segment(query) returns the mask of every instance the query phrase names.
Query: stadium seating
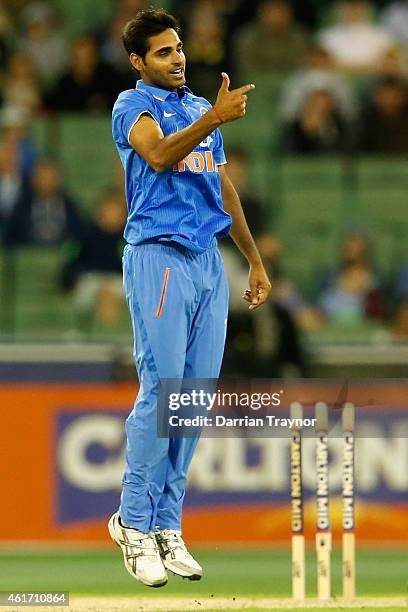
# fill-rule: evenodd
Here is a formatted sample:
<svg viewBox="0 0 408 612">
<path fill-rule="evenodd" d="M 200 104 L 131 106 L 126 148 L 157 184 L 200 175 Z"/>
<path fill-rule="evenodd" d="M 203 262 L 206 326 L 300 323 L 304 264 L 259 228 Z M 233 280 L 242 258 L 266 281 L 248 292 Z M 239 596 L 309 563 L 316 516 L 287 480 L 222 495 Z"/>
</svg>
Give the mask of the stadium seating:
<svg viewBox="0 0 408 612">
<path fill-rule="evenodd" d="M 111 129 L 111 121 L 109 116 L 88 116 L 66 115 L 61 118 L 59 129 L 59 154 L 64 170 L 67 187 L 72 194 L 77 196 L 80 202 L 88 211 L 92 209 L 98 196 L 103 190 L 111 185 L 113 179 L 118 157 L 112 140 Z"/>
<path fill-rule="evenodd" d="M 63 25 L 65 34 L 70 38 L 89 32 L 93 32 L 110 21 L 114 12 L 116 0 L 50 0 L 54 6 L 60 21 Z M 149 5 L 156 8 L 162 8 L 171 9 L 171 0 L 150 0 Z"/>
<path fill-rule="evenodd" d="M 58 290 L 58 280 L 61 264 L 61 250 L 56 248 L 28 248 L 16 249 L 14 266 L 15 272 L 16 294 L 16 301 L 17 305 L 15 322 L 16 328 L 16 337 L 27 339 L 48 339 L 67 331 L 73 327 L 72 310 L 69 300 Z"/>
<path fill-rule="evenodd" d="M 338 158 L 282 157 L 274 154 L 272 144 L 276 131 L 276 119 L 267 99 L 260 96 L 254 108 L 248 110 L 247 120 L 226 125 L 223 130 L 226 147 L 238 144 L 248 150 L 252 161 L 252 186 L 262 199 L 269 216 L 269 228 L 281 238 L 283 245 L 283 264 L 286 274 L 293 279 L 307 299 L 313 300 L 316 274 L 320 270 L 336 263 L 340 241 L 345 231 L 354 228 L 366 230 L 373 241 L 374 257 L 380 269 L 390 278 L 394 277 L 401 262 L 408 257 L 406 238 L 408 234 L 408 216 L 406 212 L 406 195 L 408 188 L 407 160 L 403 158 L 366 158 L 347 160 Z M 0 291 L 7 297 L 1 301 L 0 324 L 2 335 L 16 331 L 18 337 L 60 337 L 75 328 L 76 322 L 71 300 L 59 292 L 56 281 L 61 263 L 61 252 L 53 249 L 24 249 L 17 252 L 15 259 L 0 254 Z M 91 211 L 101 190 L 112 182 L 117 171 L 117 154 L 111 140 L 110 116 L 64 116 L 57 121 L 42 119 L 34 123 L 32 135 L 41 154 L 54 152 L 62 161 L 68 188 L 78 199 L 86 212 Z M 127 316 L 118 324 L 124 335 L 129 333 Z M 95 337 L 101 336 L 107 331 L 100 327 L 94 327 Z M 272 78 L 270 82 L 270 101 L 276 94 Z M 14 318 L 12 306 L 14 299 L 18 302 Z"/>
<path fill-rule="evenodd" d="M 385 158 L 361 158 L 357 165 L 356 207 L 364 224 L 377 243 L 381 243 L 381 247 L 378 251 L 383 265 L 390 269 L 395 268 L 402 259 L 408 257 L 408 250 L 406 240 L 408 232 L 407 196 L 408 190 L 408 177 L 407 168 L 408 158 Z"/>
<path fill-rule="evenodd" d="M 60 21 L 64 27 L 65 34 L 71 38 L 92 31 L 108 22 L 113 12 L 114 3 L 110 0 L 98 0 L 96 3 L 95 0 L 53 0 L 54 6 Z"/>
<path fill-rule="evenodd" d="M 314 297 L 314 279 L 318 271 L 334 264 L 340 235 L 344 224 L 344 206 L 343 165 L 340 159 L 290 158 L 281 160 L 280 169 L 279 209 L 274 229 L 283 242 L 285 253 L 285 270 L 310 300 Z"/>
</svg>

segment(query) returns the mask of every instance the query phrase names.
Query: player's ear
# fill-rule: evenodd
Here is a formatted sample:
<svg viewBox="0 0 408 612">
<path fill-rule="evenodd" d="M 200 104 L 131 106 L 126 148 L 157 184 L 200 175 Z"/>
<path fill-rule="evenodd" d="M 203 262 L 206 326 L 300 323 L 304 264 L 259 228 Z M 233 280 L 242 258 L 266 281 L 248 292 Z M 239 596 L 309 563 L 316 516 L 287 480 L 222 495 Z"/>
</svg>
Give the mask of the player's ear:
<svg viewBox="0 0 408 612">
<path fill-rule="evenodd" d="M 131 53 L 129 58 L 132 65 L 134 69 L 140 72 L 143 66 L 143 62 L 142 58 L 138 55 L 134 53 Z"/>
</svg>

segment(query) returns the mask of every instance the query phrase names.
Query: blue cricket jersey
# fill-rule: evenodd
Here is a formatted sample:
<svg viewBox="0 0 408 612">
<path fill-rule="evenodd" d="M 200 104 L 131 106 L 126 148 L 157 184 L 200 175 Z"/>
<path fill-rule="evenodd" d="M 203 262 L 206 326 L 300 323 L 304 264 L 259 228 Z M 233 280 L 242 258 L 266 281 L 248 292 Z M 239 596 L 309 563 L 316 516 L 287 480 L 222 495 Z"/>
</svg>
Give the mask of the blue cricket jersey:
<svg viewBox="0 0 408 612">
<path fill-rule="evenodd" d="M 221 132 L 217 129 L 203 141 L 183 160 L 173 167 L 161 173 L 154 171 L 149 165 L 129 144 L 129 134 L 141 115 L 147 113 L 157 122 L 165 136 L 183 129 L 198 119 L 212 107 L 203 97 L 196 97 L 185 85 L 174 92 L 148 85 L 139 79 L 135 89 L 125 91 L 120 94 L 113 108 L 112 121 L 113 137 L 125 170 L 126 192 L 128 215 L 124 236 L 128 243 L 135 245 L 154 239 L 161 241 L 175 241 L 192 250 L 199 253 L 216 244 L 216 236 L 228 234 L 231 224 L 231 217 L 223 210 L 220 176 L 217 165 L 226 163 Z"/>
</svg>

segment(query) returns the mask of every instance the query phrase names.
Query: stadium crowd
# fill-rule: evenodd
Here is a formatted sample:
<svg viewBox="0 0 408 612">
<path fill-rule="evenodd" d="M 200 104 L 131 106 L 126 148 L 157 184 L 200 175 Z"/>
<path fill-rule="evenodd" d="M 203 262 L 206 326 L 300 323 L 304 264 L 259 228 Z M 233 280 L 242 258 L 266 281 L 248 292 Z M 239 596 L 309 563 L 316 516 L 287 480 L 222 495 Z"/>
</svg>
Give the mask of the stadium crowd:
<svg viewBox="0 0 408 612">
<path fill-rule="evenodd" d="M 153 4 L 166 7 L 180 18 L 188 63 L 188 84 L 192 90 L 213 100 L 219 86 L 221 69 L 228 72 L 236 84 L 253 81 L 252 74 L 281 75 L 278 106 L 277 149 L 280 155 L 352 154 L 359 153 L 398 155 L 408 154 L 408 1 L 324 0 L 170 0 Z M 97 304 L 104 322 L 115 322 L 119 297 L 120 253 L 125 207 L 116 175 L 96 203 L 92 220 L 83 215 L 81 204 L 64 190 L 63 170 L 57 160 L 40 158 L 29 129 L 35 118 L 53 117 L 63 113 L 109 114 L 119 91 L 133 87 L 136 74 L 132 74 L 119 36 L 123 26 L 137 11 L 152 4 L 146 0 L 81 0 L 81 15 L 75 15 L 77 4 L 64 0 L 0 0 L 0 237 L 4 250 L 29 244 L 38 246 L 72 244 L 61 274 L 60 287 L 75 291 L 74 304 L 87 313 Z M 408 271 L 403 261 L 393 288 L 375 264 L 375 244 L 365 235 L 364 228 L 350 228 L 340 248 L 337 266 L 328 270 L 324 261 L 316 278 L 316 300 L 309 306 L 296 287 L 284 275 L 284 256 L 279 237 L 265 232 L 270 214 L 247 181 L 250 159 L 243 148 L 229 151 L 230 173 L 240 193 L 251 226 L 275 284 L 270 310 L 250 321 L 234 297 L 235 280 L 243 280 L 239 261 L 224 247 L 227 267 L 233 272 L 231 335 L 237 346 L 248 347 L 249 363 L 254 345 L 258 355 L 268 355 L 269 363 L 293 362 L 302 371 L 304 361 L 297 330 L 316 331 L 328 320 L 348 321 L 373 320 L 392 323 L 396 338 L 408 335 Z M 264 329 L 280 330 L 269 338 Z M 267 206 L 274 207 L 273 196 Z"/>
<path fill-rule="evenodd" d="M 221 69 L 227 69 L 238 81 L 244 81 L 252 74 L 276 72 L 290 75 L 283 87 L 281 103 L 282 135 L 281 149 L 286 152 L 340 152 L 349 147 L 371 152 L 404 153 L 408 151 L 407 77 L 408 71 L 408 3 L 403 1 L 389 2 L 380 8 L 364 0 L 344 0 L 328 3 L 307 1 L 265 0 L 256 2 L 199 0 L 187 2 L 174 0 L 171 7 L 181 19 L 188 59 L 188 80 L 192 89 L 211 99 L 218 89 Z M 106 22 L 99 21 L 68 31 L 64 27 L 62 2 L 37 0 L 8 2 L 4 0 L 0 5 L 0 56 L 2 113 L 7 115 L 10 108 L 28 121 L 30 117 L 45 113 L 110 111 L 119 91 L 133 86 L 134 79 L 120 40 L 121 29 L 137 10 L 150 4 L 143 0 L 121 0 L 100 3 L 112 8 Z"/>
<path fill-rule="evenodd" d="M 407 79 L 408 73 L 408 3 L 403 0 L 376 4 L 363 0 L 344 0 L 333 2 L 275 0 L 249 1 L 175 0 L 166 4 L 180 17 L 188 62 L 188 80 L 192 90 L 212 99 L 219 87 L 221 69 L 227 70 L 240 82 L 259 72 L 289 74 L 282 88 L 281 115 L 283 127 L 282 150 L 289 152 L 342 152 L 346 146 L 373 152 L 404 153 L 408 151 Z M 0 52 L 2 125 L 10 123 L 10 108 L 27 121 L 33 116 L 63 112 L 109 112 L 119 91 L 133 86 L 134 78 L 120 40 L 121 28 L 138 10 L 149 5 L 147 0 L 108 0 L 97 4 L 109 8 L 107 17 L 99 7 L 92 23 L 67 30 L 62 7 L 68 3 L 56 0 L 3 0 L 0 4 Z"/>
</svg>

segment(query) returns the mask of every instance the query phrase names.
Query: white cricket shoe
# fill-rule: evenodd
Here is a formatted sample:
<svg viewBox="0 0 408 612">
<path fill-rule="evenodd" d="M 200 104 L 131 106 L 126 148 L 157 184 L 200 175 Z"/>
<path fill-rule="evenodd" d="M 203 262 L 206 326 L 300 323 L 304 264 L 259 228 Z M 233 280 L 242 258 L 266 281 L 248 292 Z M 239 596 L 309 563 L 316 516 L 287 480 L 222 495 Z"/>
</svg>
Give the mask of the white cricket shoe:
<svg viewBox="0 0 408 612">
<path fill-rule="evenodd" d="M 202 568 L 188 551 L 179 531 L 167 529 L 157 531 L 155 535 L 159 548 L 164 567 L 173 573 L 191 580 L 200 580 L 203 572 Z"/>
<path fill-rule="evenodd" d="M 159 587 L 163 586 L 167 583 L 168 579 L 165 568 L 161 559 L 157 543 L 153 531 L 147 534 L 132 528 L 128 528 L 123 526 L 120 521 L 119 512 L 116 512 L 110 519 L 108 525 L 109 532 L 111 537 L 122 550 L 125 566 L 130 575 L 147 586 L 154 587 Z"/>
</svg>

